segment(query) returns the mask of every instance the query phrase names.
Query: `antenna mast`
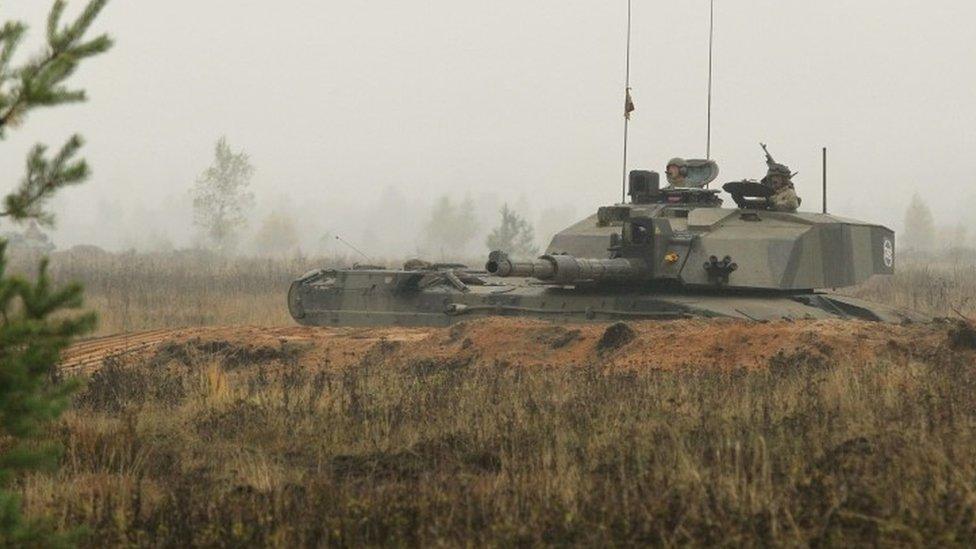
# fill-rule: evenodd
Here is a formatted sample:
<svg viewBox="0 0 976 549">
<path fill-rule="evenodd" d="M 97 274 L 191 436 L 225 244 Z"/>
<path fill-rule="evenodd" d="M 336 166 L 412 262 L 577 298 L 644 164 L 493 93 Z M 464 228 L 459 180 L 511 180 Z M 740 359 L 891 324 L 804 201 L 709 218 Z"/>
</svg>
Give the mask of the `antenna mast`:
<svg viewBox="0 0 976 549">
<path fill-rule="evenodd" d="M 822 185 L 822 213 L 827 215 L 827 147 L 823 147 L 822 152 L 822 172 L 823 176 Z"/>
<path fill-rule="evenodd" d="M 630 92 L 630 64 L 631 42 L 632 1 L 632 0 L 628 0 L 627 11 L 627 29 L 626 52 L 625 102 L 624 103 L 625 117 L 623 135 L 623 157 L 622 180 L 622 198 L 621 203 L 626 202 L 627 170 L 628 142 L 630 113 L 634 108 Z"/>
<path fill-rule="evenodd" d="M 714 0 L 710 0 L 709 40 L 708 75 L 707 113 L 706 159 L 711 159 L 710 153 L 711 135 L 712 103 L 713 46 L 714 26 Z"/>
<path fill-rule="evenodd" d="M 368 261 L 373 261 L 370 257 L 358 248 L 342 238 L 338 235 L 335 236 L 336 240 L 342 243 L 363 257 Z"/>
</svg>

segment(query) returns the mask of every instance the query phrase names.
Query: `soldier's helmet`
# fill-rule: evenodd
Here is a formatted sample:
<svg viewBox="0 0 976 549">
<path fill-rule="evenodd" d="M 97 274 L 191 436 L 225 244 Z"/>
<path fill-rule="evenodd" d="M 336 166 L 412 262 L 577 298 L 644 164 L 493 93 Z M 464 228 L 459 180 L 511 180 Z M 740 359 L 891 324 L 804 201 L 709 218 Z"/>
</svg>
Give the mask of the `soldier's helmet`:
<svg viewBox="0 0 976 549">
<path fill-rule="evenodd" d="M 792 174 L 791 170 L 786 166 L 782 164 L 776 163 L 770 163 L 768 166 L 767 176 L 781 175 L 787 178 L 791 178 Z"/>
<path fill-rule="evenodd" d="M 768 171 L 765 177 L 760 181 L 763 185 L 777 189 L 784 185 L 788 186 L 792 186 L 791 180 L 792 174 L 791 170 L 785 165 L 773 162 L 768 162 Z"/>
<path fill-rule="evenodd" d="M 686 162 L 683 158 L 675 157 L 668 161 L 665 174 L 668 181 L 669 185 L 673 187 L 678 186 L 683 186 L 686 177 L 688 173 Z M 678 175 L 676 176 L 672 175 L 671 167 L 678 167 Z"/>
<path fill-rule="evenodd" d="M 666 166 L 667 170 L 666 175 L 669 183 L 672 187 L 681 188 L 701 188 L 705 186 L 716 178 L 719 172 L 718 166 L 714 161 L 707 159 L 685 159 L 676 157 L 671 159 Z M 677 177 L 673 177 L 671 171 L 671 166 L 679 168 Z"/>
<path fill-rule="evenodd" d="M 686 171 L 686 162 L 683 158 L 675 157 L 668 161 L 666 168 L 667 169 L 672 166 L 676 166 L 682 171 Z"/>
</svg>

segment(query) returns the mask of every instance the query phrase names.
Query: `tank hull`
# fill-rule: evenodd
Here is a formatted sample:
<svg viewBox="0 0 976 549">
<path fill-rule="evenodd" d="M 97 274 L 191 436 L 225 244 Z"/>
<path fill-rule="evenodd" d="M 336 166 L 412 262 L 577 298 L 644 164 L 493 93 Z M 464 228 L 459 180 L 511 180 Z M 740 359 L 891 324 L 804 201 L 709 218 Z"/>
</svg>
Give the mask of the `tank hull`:
<svg viewBox="0 0 976 549">
<path fill-rule="evenodd" d="M 479 272 L 444 272 L 369 270 L 324 270 L 308 274 L 292 284 L 288 297 L 289 310 L 295 320 L 302 325 L 355 326 L 447 326 L 459 321 L 483 316 L 518 316 L 564 322 L 725 317 L 759 321 L 786 319 L 825 319 L 838 318 L 888 322 L 924 320 L 915 314 L 827 292 L 790 293 L 769 291 L 693 291 L 663 287 L 608 286 L 591 287 L 558 287 L 543 285 L 526 278 L 495 278 Z"/>
</svg>

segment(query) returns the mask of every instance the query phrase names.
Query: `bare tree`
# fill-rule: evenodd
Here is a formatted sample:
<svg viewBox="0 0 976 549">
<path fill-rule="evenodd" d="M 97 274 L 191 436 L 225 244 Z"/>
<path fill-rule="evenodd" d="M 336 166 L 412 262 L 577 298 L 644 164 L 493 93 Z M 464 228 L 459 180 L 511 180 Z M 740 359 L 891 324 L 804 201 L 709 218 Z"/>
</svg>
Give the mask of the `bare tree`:
<svg viewBox="0 0 976 549">
<path fill-rule="evenodd" d="M 234 153 L 230 148 L 225 137 L 221 137 L 216 144 L 214 163 L 202 173 L 197 180 L 193 192 L 194 224 L 201 229 L 214 248 L 224 253 L 231 252 L 235 248 L 240 231 L 247 225 L 247 214 L 253 206 L 254 198 L 249 189 L 254 170 L 247 154 L 243 152 Z"/>
</svg>

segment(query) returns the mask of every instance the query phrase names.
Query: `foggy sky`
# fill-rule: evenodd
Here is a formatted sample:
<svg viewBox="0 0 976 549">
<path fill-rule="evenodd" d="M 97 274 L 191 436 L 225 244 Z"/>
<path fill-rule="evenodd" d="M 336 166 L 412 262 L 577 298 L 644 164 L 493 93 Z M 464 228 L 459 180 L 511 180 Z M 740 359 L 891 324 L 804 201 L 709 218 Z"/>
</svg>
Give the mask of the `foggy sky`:
<svg viewBox="0 0 976 549">
<path fill-rule="evenodd" d="M 410 245 L 436 195 L 472 196 L 493 209 L 504 200 L 520 202 L 536 216 L 553 207 L 578 217 L 620 199 L 625 0 L 393 0 L 351 1 L 321 0 L 113 0 L 95 26 L 118 41 L 112 52 L 83 64 L 73 83 L 88 90 L 89 103 L 36 112 L 1 145 L 0 166 L 10 188 L 21 178 L 26 151 L 38 140 L 58 147 L 73 132 L 83 133 L 94 176 L 86 185 L 63 192 L 52 204 L 59 221 L 53 236 L 60 247 L 86 242 L 117 249 L 167 238 L 180 247 L 192 243 L 188 190 L 211 161 L 213 144 L 220 135 L 249 153 L 256 168 L 255 190 L 262 213 L 279 207 L 300 216 L 310 234 L 328 231 Z M 922 192 L 941 224 L 974 221 L 976 208 L 976 3 L 959 0 L 820 0 L 716 0 L 712 154 L 723 170 L 718 182 L 761 177 L 766 169 L 758 142 L 767 142 L 776 159 L 800 173 L 795 180 L 806 209 L 820 210 L 820 147 L 830 149 L 830 211 L 899 228 L 912 192 Z M 708 0 L 635 0 L 631 83 L 637 108 L 631 123 L 630 167 L 659 170 L 672 156 L 705 157 Z M 50 1 L 8 0 L 0 3 L 0 17 L 23 19 L 31 25 L 30 45 L 38 46 Z M 71 13 L 84 2 L 71 0 Z"/>
</svg>

